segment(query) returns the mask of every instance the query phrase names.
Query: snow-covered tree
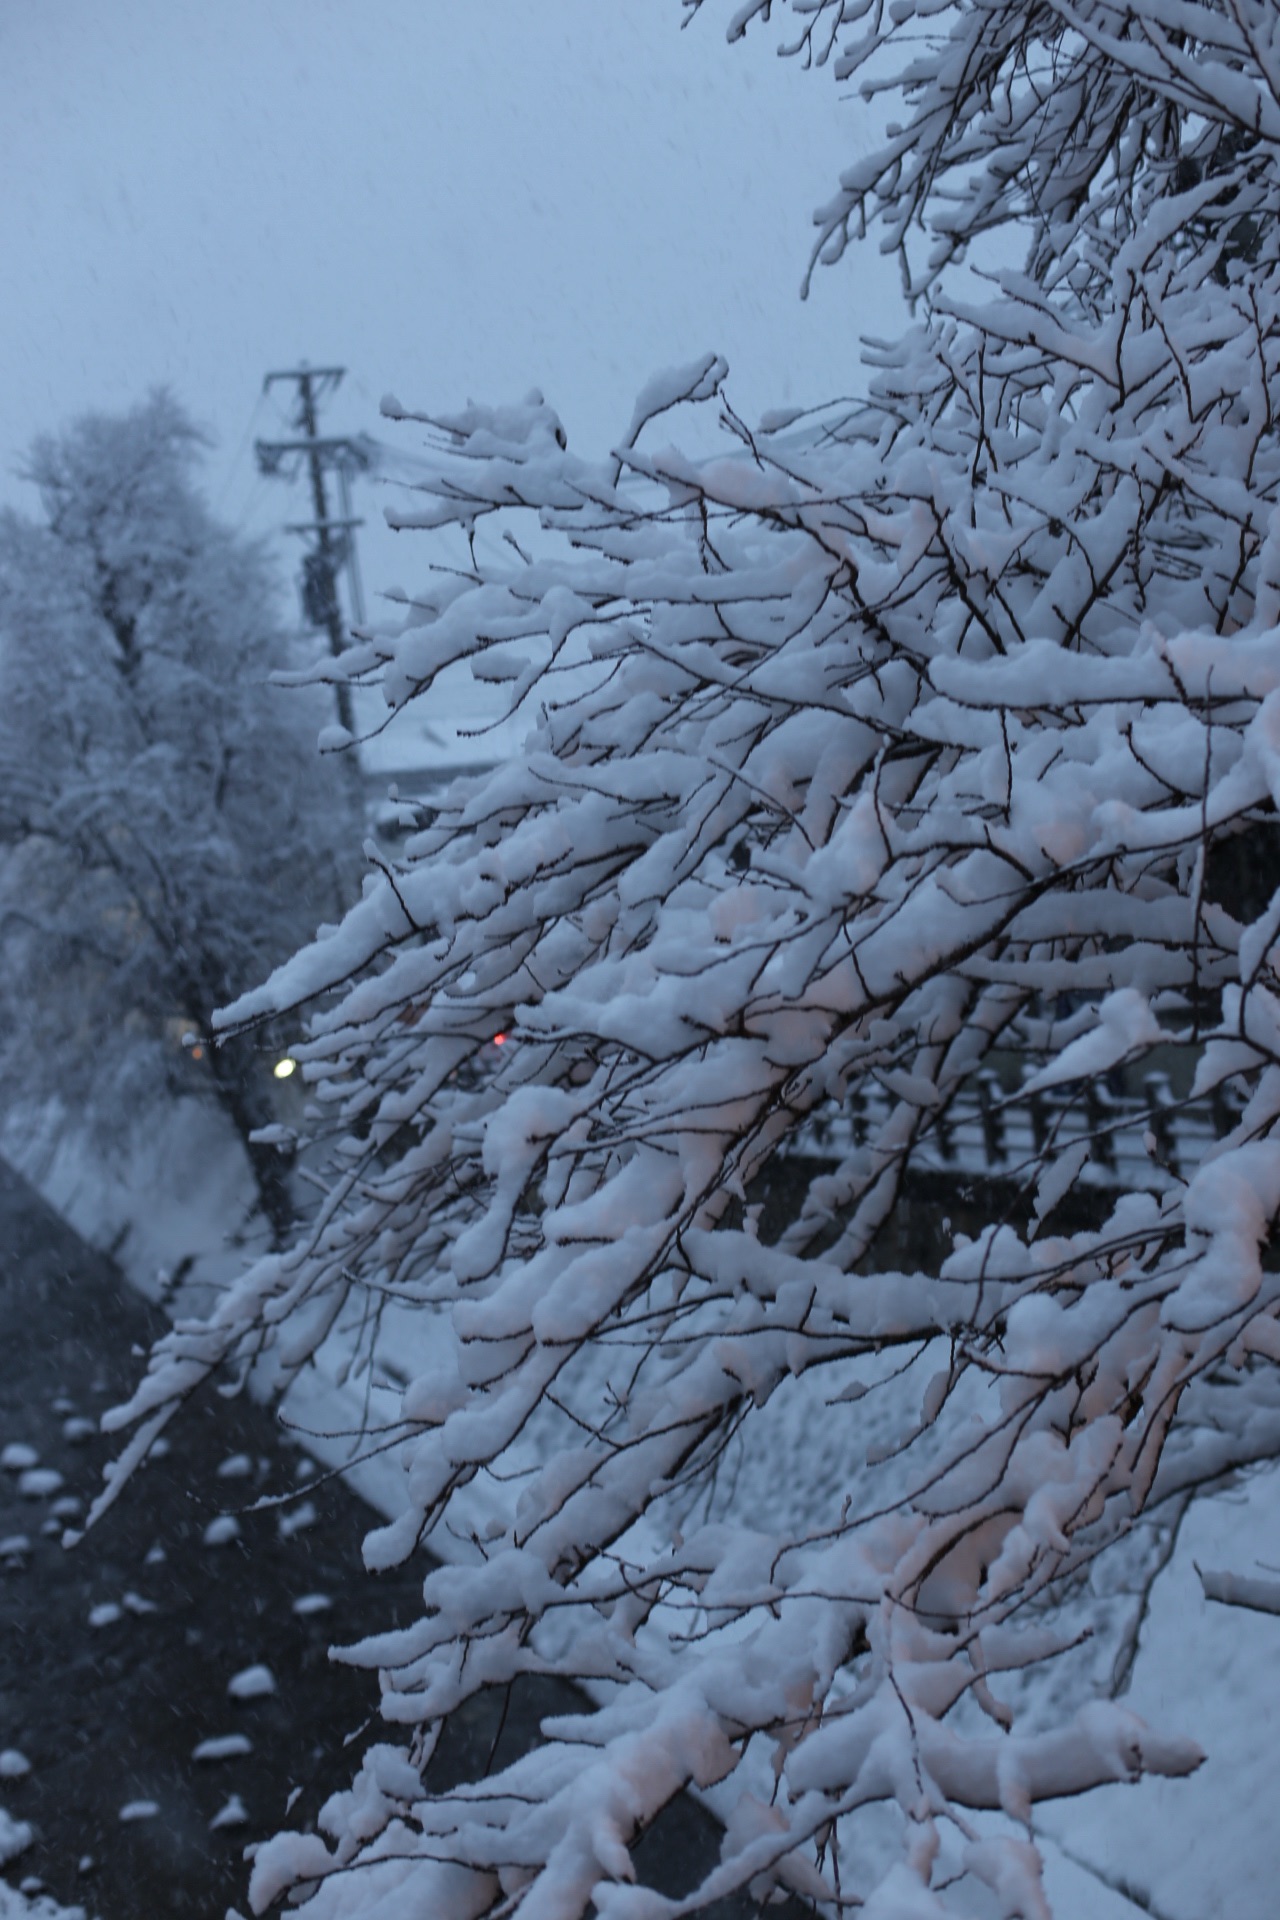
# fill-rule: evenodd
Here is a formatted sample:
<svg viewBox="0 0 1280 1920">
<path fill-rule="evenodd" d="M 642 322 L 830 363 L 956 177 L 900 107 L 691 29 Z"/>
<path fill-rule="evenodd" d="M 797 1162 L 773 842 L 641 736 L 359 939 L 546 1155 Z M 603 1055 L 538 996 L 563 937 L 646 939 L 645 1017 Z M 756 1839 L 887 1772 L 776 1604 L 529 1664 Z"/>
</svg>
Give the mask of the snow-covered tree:
<svg viewBox="0 0 1280 1920">
<path fill-rule="evenodd" d="M 228 1031 L 312 1007 L 305 1071 L 348 1128 L 316 1226 L 158 1350 L 131 1408 L 133 1458 L 205 1372 L 275 1336 L 286 1373 L 333 1331 L 368 1362 L 386 1326 L 418 1367 L 369 1444 L 403 1446 L 406 1510 L 366 1544 L 373 1568 L 434 1545 L 419 1622 L 359 1646 L 402 1743 L 376 1747 L 313 1834 L 279 1836 L 256 1854 L 255 1910 L 292 1889 L 316 1916 L 431 1914 L 646 1920 L 773 1888 L 891 1920 L 962 1911 L 1047 1915 L 1031 1821 L 1038 1803 L 1107 1782 L 1195 1768 L 1194 1729 L 1144 1727 L 1105 1686 L 1082 1698 L 1051 1680 L 1094 1608 L 1087 1582 L 1199 1489 L 1280 1451 L 1280 903 L 1271 848 L 1280 771 L 1280 11 L 1259 0 L 792 0 L 793 49 L 902 97 L 900 120 L 819 218 L 822 260 L 865 224 L 903 257 L 920 324 L 870 357 L 866 401 L 744 425 L 715 356 L 651 384 L 607 458 L 579 457 L 546 403 L 414 415 L 435 468 L 398 518 L 424 542 L 496 528 L 460 566 L 446 547 L 397 631 L 369 635 L 350 663 L 403 708 L 462 660 L 531 717 L 524 757 L 454 791 L 343 923 L 225 1014 Z M 904 1195 L 983 1073 L 996 1072 L 1005 1121 L 1035 1110 L 1022 1163 L 956 1220 L 937 1260 L 896 1258 Z M 442 1721 L 476 1692 L 547 1671 L 580 1680 L 595 1707 L 548 1722 L 537 1754 L 444 1792 L 428 1769 Z M 1171 1167 L 1155 1126 L 1129 1191 L 1105 1183 L 1111 1124 L 1093 1083 L 1160 1054 L 1224 1115 L 1195 1169 Z M 690 1785 L 724 1820 L 721 1862 L 679 1901 L 632 1883 L 635 1840 Z M 952 271 L 972 239 L 1001 230 L 1024 264 L 969 282 Z M 823 1166 L 787 1147 L 856 1099 L 864 1119 Z M 720 420 L 723 450 L 682 455 L 666 435 L 690 407 Z"/>
<path fill-rule="evenodd" d="M 283 1154 L 250 1138 L 273 1119 L 268 1061 L 253 1040 L 184 1048 L 184 1034 L 207 1037 L 214 1008 L 260 978 L 350 899 L 340 880 L 359 858 L 359 823 L 349 787 L 315 748 L 326 705 L 318 695 L 267 689 L 270 673 L 290 664 L 265 555 L 215 522 L 195 486 L 199 436 L 171 398 L 160 393 L 123 416 L 91 416 L 33 447 L 25 472 L 40 493 L 40 517 L 0 516 L 0 923 L 4 1064 L 13 1093 L 55 1095 L 92 1119 L 100 1136 L 118 1140 L 165 1091 L 205 1092 L 217 1101 L 247 1146 L 264 1214 L 280 1234 L 292 1220 Z"/>
</svg>

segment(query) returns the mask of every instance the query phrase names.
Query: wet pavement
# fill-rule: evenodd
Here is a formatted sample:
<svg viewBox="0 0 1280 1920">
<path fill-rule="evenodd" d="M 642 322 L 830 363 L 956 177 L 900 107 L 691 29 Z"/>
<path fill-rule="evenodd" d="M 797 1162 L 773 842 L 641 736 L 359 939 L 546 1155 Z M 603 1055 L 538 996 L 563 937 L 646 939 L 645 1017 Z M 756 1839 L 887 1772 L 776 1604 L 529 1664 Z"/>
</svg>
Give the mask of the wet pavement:
<svg viewBox="0 0 1280 1920">
<path fill-rule="evenodd" d="M 95 1428 L 103 1410 L 123 1398 L 164 1318 L 62 1222 L 24 1180 L 0 1161 L 0 1871 L 13 1884 L 39 1888 L 101 1920 L 186 1916 L 220 1920 L 230 1905 L 246 1911 L 244 1847 L 286 1825 L 308 1826 L 329 1793 L 348 1783 L 362 1747 L 380 1736 L 375 1677 L 330 1663 L 328 1648 L 415 1618 L 426 1559 L 375 1579 L 363 1573 L 359 1546 L 374 1516 L 341 1480 L 322 1480 L 265 1407 L 207 1392 L 170 1425 L 168 1451 L 141 1470 L 107 1518 L 70 1552 L 60 1540 L 97 1491 L 110 1448 Z M 570 1688 L 535 1681 L 511 1697 L 481 1697 L 447 1727 L 428 1782 L 438 1789 L 486 1764 L 499 1766 L 536 1743 L 540 1718 L 585 1704 Z M 635 1851 L 640 1878 L 671 1893 L 691 1885 L 719 1851 L 716 1824 L 691 1801 L 671 1805 Z M 5 1815 L 31 1829 L 30 1844 L 5 1861 Z M 756 1907 L 738 1900 L 709 1909 L 709 1920 L 738 1920 Z M 271 1511 L 246 1511 L 260 1496 L 294 1491 L 299 1498 Z M 252 1668 L 266 1668 L 273 1690 L 231 1684 Z"/>
<path fill-rule="evenodd" d="M 0 1462 L 0 1601 L 0 1751 L 16 1750 L 31 1770 L 0 1780 L 0 1808 L 33 1829 L 33 1841 L 3 1869 L 15 1885 L 35 1875 L 51 1894 L 109 1920 L 156 1914 L 219 1916 L 245 1896 L 244 1846 L 284 1825 L 287 1795 L 301 1788 L 293 1820 L 312 1815 L 327 1793 L 346 1783 L 377 1706 L 375 1677 L 329 1663 L 328 1646 L 415 1616 L 420 1601 L 421 1565 L 373 1581 L 361 1571 L 360 1547 L 371 1513 L 340 1481 L 310 1486 L 311 1462 L 284 1438 L 271 1413 L 248 1399 L 207 1394 L 171 1425 L 168 1452 L 141 1470 L 110 1515 L 70 1552 L 60 1537 L 99 1488 L 110 1445 L 95 1430 L 102 1411 L 122 1398 L 162 1320 L 106 1260 L 90 1251 L 19 1177 L 0 1164 Z M 265 1665 L 276 1690 L 241 1700 L 227 1692 L 237 1673 Z M 300 1502 L 271 1512 L 243 1512 L 260 1495 L 300 1489 Z M 197 1760 L 196 1748 L 213 1739 L 245 1750 Z"/>
</svg>

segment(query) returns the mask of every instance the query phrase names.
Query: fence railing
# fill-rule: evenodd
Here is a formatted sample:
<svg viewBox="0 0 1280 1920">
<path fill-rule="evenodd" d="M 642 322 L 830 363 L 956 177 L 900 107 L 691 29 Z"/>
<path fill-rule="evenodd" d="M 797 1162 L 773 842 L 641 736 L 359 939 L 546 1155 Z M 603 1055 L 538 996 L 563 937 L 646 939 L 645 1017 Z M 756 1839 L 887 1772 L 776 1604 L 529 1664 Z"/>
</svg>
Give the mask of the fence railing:
<svg viewBox="0 0 1280 1920">
<path fill-rule="evenodd" d="M 1091 1151 L 1084 1177 L 1089 1185 L 1157 1191 L 1190 1177 L 1212 1143 L 1232 1130 L 1240 1111 L 1240 1101 L 1223 1088 L 1203 1100 L 1177 1100 L 1164 1073 L 1146 1075 L 1141 1095 L 1115 1094 L 1102 1082 L 1090 1081 L 1048 1091 L 1007 1090 L 993 1070 L 976 1075 L 944 1110 L 934 1115 L 912 1154 L 912 1165 L 962 1177 L 1019 1176 L 1045 1155 L 1053 1157 L 1087 1140 Z M 870 1081 L 853 1092 L 843 1105 L 805 1123 L 789 1140 L 788 1154 L 836 1161 L 874 1140 L 898 1103 L 878 1082 Z"/>
</svg>

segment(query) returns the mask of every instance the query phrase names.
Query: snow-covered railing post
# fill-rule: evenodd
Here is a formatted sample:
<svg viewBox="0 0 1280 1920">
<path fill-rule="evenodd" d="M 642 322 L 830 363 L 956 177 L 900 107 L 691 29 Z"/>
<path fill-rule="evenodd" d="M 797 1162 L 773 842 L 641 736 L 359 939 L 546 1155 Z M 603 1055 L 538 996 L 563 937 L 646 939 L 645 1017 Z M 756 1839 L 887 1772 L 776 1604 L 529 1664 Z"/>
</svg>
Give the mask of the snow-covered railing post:
<svg viewBox="0 0 1280 1920">
<path fill-rule="evenodd" d="M 976 1077 L 976 1088 L 981 1118 L 983 1145 L 988 1166 L 994 1166 L 1006 1160 L 1004 1116 L 1001 1110 L 1001 1089 L 999 1079 L 992 1070 L 984 1070 Z"/>
<path fill-rule="evenodd" d="M 1174 1121 L 1174 1102 L 1170 1089 L 1168 1075 L 1162 1072 L 1153 1072 L 1144 1076 L 1143 1087 L 1151 1131 L 1158 1159 L 1175 1175 L 1179 1170 L 1179 1160 Z"/>
</svg>

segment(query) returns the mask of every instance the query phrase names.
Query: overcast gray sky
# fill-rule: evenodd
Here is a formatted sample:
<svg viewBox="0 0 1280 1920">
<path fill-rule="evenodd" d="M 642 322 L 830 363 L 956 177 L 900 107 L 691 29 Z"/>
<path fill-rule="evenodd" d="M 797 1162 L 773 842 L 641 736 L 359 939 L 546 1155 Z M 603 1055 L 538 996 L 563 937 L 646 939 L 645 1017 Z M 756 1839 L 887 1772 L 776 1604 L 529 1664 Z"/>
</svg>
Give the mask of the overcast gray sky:
<svg viewBox="0 0 1280 1920">
<path fill-rule="evenodd" d="M 468 398 L 506 400 L 540 385 L 583 451 L 604 450 L 627 426 L 635 392 L 654 370 L 716 348 L 730 360 L 730 393 L 743 415 L 822 399 L 857 386 L 857 337 L 899 327 L 896 271 L 868 248 L 818 278 L 807 305 L 798 300 L 815 206 L 830 193 L 841 164 L 872 139 L 864 108 L 842 97 L 831 75 L 779 59 L 768 29 L 727 48 L 728 0 L 710 0 L 686 32 L 676 0 L 158 0 L 5 0 L 0 19 L 0 245 L 6 292 L 0 304 L 0 499 L 23 499 L 13 471 L 32 436 L 89 408 L 119 410 L 161 381 L 218 437 L 210 490 L 226 516 L 262 531 L 304 512 L 302 496 L 255 476 L 251 437 L 278 431 L 283 400 L 259 402 L 263 373 L 305 358 L 351 370 L 325 422 L 333 431 L 378 430 L 377 401 L 389 389 L 411 406 L 447 408 Z M 366 584 L 413 583 L 413 556 L 372 525 L 361 538 Z"/>
</svg>

